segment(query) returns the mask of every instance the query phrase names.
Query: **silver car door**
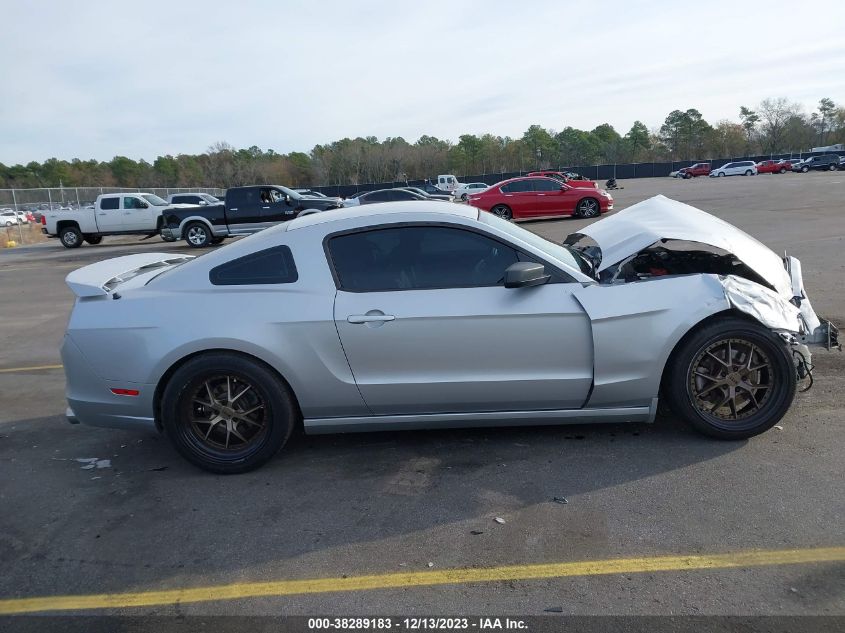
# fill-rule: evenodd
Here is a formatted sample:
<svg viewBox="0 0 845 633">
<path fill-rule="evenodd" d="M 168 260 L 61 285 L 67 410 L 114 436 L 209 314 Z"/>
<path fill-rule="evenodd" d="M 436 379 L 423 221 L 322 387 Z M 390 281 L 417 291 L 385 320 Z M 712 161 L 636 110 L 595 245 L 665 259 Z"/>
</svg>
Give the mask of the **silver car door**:
<svg viewBox="0 0 845 633">
<path fill-rule="evenodd" d="M 591 328 L 587 315 L 571 294 L 577 283 L 554 283 L 528 288 L 509 289 L 500 284 L 475 287 L 447 287 L 461 280 L 460 256 L 444 252 L 435 262 L 422 257 L 418 264 L 425 267 L 430 280 L 443 270 L 443 287 L 436 288 L 378 290 L 374 288 L 406 284 L 404 275 L 421 277 L 412 267 L 401 270 L 398 277 L 391 278 L 390 261 L 376 258 L 361 244 L 349 244 L 348 269 L 358 265 L 359 271 L 341 270 L 343 255 L 329 243 L 340 287 L 335 300 L 334 315 L 340 339 L 361 394 L 373 414 L 395 414 L 566 409 L 583 407 L 591 386 L 593 366 Z M 405 261 L 413 260 L 412 247 L 400 246 Z M 366 261 L 372 262 L 372 280 L 360 281 L 368 274 Z M 442 269 L 442 259 L 457 270 Z M 437 243 L 449 242 L 438 235 Z M 368 284 L 374 291 L 360 290 Z M 500 277 L 497 271 L 488 280 Z"/>
</svg>

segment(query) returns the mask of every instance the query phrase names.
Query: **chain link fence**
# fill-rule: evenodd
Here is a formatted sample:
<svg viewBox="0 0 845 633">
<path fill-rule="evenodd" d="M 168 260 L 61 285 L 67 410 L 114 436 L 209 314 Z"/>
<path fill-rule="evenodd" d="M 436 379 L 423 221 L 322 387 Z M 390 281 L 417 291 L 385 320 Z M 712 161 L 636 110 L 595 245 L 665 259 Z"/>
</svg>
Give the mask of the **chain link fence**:
<svg viewBox="0 0 845 633">
<path fill-rule="evenodd" d="M 58 187 L 52 188 L 17 189 L 0 189 L 0 209 L 11 209 L 17 211 L 41 212 L 49 210 L 76 209 L 92 206 L 99 195 L 109 193 L 138 192 L 151 193 L 166 199 L 170 194 L 183 193 L 206 193 L 216 196 L 223 196 L 226 189 L 213 187 L 168 188 L 145 187 L 141 188 L 104 187 Z"/>
</svg>

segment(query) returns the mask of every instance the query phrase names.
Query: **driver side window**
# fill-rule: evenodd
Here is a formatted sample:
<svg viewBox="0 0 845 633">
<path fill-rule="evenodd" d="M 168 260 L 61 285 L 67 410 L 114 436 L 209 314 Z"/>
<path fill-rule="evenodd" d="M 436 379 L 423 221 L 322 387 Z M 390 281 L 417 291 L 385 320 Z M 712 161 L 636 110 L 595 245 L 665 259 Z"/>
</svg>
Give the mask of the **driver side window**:
<svg viewBox="0 0 845 633">
<path fill-rule="evenodd" d="M 405 226 L 364 231 L 332 237 L 328 244 L 332 263 L 341 289 L 356 292 L 368 292 L 446 288 L 486 287 L 502 285 L 506 268 L 520 260 L 515 248 L 475 232 L 457 228 L 438 226 Z"/>
</svg>

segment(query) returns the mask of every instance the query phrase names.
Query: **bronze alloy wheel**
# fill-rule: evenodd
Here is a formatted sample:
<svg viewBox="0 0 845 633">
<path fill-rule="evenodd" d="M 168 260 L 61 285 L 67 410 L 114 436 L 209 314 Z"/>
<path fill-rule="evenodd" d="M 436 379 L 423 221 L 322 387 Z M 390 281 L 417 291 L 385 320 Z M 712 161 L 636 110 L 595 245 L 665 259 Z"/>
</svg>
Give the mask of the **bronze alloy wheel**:
<svg viewBox="0 0 845 633">
<path fill-rule="evenodd" d="M 769 397 L 773 381 L 772 362 L 760 346 L 741 338 L 723 338 L 711 343 L 700 351 L 694 359 L 690 367 L 688 388 L 695 407 L 716 425 L 725 428 L 740 428 L 744 420 L 752 416 L 764 407 Z"/>
<path fill-rule="evenodd" d="M 199 385 L 192 397 L 192 413 L 190 421 L 190 429 L 195 439 L 207 447 L 217 451 L 240 451 L 260 442 L 266 431 L 265 403 L 257 389 L 243 378 L 231 375 L 217 375 L 207 379 Z"/>
</svg>

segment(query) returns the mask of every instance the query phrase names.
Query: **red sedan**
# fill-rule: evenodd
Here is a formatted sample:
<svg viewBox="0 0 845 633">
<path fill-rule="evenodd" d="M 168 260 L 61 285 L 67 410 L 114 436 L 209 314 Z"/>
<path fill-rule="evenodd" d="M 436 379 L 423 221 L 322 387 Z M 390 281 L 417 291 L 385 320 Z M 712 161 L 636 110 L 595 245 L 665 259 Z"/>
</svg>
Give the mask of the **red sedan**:
<svg viewBox="0 0 845 633">
<path fill-rule="evenodd" d="M 470 195 L 468 201 L 470 205 L 495 214 L 505 219 L 513 220 L 565 216 L 588 218 L 596 217 L 613 209 L 613 200 L 609 193 L 602 189 L 577 188 L 552 178 L 544 177 L 520 177 L 503 181 L 482 192 Z"/>
<path fill-rule="evenodd" d="M 757 173 L 760 174 L 770 173 L 771 174 L 780 173 L 782 174 L 791 169 L 791 165 L 788 161 L 776 160 L 765 160 L 757 163 Z"/>
</svg>

